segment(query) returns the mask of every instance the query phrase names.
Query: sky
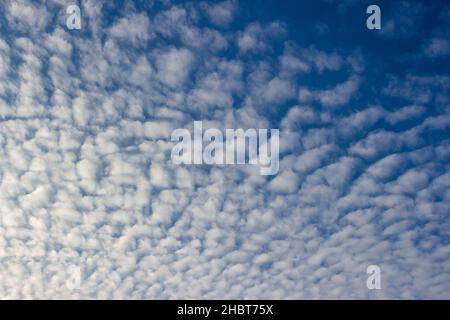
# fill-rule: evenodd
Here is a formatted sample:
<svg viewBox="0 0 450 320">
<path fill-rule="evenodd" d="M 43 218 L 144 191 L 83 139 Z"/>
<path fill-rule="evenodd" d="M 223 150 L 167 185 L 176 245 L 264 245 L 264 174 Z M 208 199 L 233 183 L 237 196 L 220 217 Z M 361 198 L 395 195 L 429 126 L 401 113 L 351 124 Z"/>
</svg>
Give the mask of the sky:
<svg viewBox="0 0 450 320">
<path fill-rule="evenodd" d="M 266 0 L 246 1 L 66 1 L 62 0 L 36 1 L 8 0 L 0 2 L 0 299 L 450 299 L 450 3 L 446 1 L 365 1 L 361 0 L 283 1 Z M 279 129 L 279 173 L 263 177 L 253 165 L 182 165 L 171 162 L 171 133 L 178 128 L 191 128 L 195 120 L 211 128 L 252 128 Z M 366 8 L 376 3 L 381 9 L 381 30 L 368 30 Z M 80 7 L 81 29 L 68 29 L 66 8 L 74 3 Z M 382 288 L 369 290 L 367 267 L 379 266 Z"/>
</svg>

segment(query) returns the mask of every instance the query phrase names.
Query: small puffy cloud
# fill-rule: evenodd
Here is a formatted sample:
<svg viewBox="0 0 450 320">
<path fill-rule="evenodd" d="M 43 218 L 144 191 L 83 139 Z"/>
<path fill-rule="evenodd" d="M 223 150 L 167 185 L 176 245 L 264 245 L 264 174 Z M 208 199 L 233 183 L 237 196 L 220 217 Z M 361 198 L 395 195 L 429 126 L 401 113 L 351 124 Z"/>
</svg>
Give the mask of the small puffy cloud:
<svg viewBox="0 0 450 320">
<path fill-rule="evenodd" d="M 244 53 L 251 52 L 258 52 L 263 51 L 269 48 L 270 42 L 281 37 L 283 37 L 286 32 L 284 24 L 277 22 L 272 22 L 272 23 L 265 25 L 258 23 L 254 23 L 250 24 L 246 27 L 244 31 L 239 34 L 237 40 L 237 44 L 240 51 Z"/>
<path fill-rule="evenodd" d="M 162 82 L 167 85 L 171 87 L 176 87 L 183 84 L 188 78 L 191 71 L 193 67 L 194 57 L 188 49 L 182 48 L 180 49 L 172 48 L 167 51 L 159 53 L 156 57 L 157 73 L 157 78 Z"/>
<path fill-rule="evenodd" d="M 21 32 L 38 32 L 43 31 L 49 22 L 51 17 L 51 14 L 47 10 L 46 6 L 41 6 L 30 2 L 21 0 L 17 1 L 11 1 L 7 1 L 5 6 L 7 11 L 6 19 L 7 19 L 10 27 L 17 30 Z"/>
<path fill-rule="evenodd" d="M 152 35 L 152 31 L 149 18 L 144 14 L 132 14 L 131 16 L 124 18 L 126 17 L 120 19 L 110 28 L 109 33 L 111 37 L 127 42 L 129 42 L 135 46 L 140 44 L 145 46 L 145 42 L 149 40 Z"/>
<path fill-rule="evenodd" d="M 421 106 L 411 105 L 413 106 L 407 106 L 400 109 L 391 113 L 387 116 L 387 121 L 392 124 L 395 124 L 401 122 L 419 118 L 421 116 L 425 113 L 425 108 Z"/>
<path fill-rule="evenodd" d="M 343 61 L 342 57 L 338 54 L 334 52 L 327 52 L 319 50 L 317 50 L 314 46 L 301 50 L 300 55 L 303 59 L 303 60 L 312 65 L 317 69 L 319 73 L 327 70 L 336 71 L 340 69 L 343 65 Z"/>
<path fill-rule="evenodd" d="M 299 181 L 298 177 L 294 172 L 290 171 L 286 171 L 277 176 L 270 182 L 269 186 L 269 190 L 274 191 L 272 192 L 289 193 L 295 192 L 298 187 Z"/>
<path fill-rule="evenodd" d="M 413 193 L 425 188 L 428 184 L 429 178 L 426 172 L 421 172 L 413 169 L 408 171 L 399 177 L 394 185 L 392 185 L 391 190 L 394 192 L 400 192 L 398 193 L 407 192 Z"/>
<path fill-rule="evenodd" d="M 171 182 L 171 178 L 169 173 L 166 168 L 162 165 L 157 163 L 153 163 L 151 166 L 149 174 L 151 184 L 154 186 L 162 188 L 167 188 L 170 186 Z"/>
<path fill-rule="evenodd" d="M 433 38 L 429 41 L 431 42 L 426 46 L 424 50 L 427 55 L 431 57 L 436 57 L 445 56 L 449 54 L 450 54 L 450 40 L 445 38 Z"/>
<path fill-rule="evenodd" d="M 209 18 L 213 24 L 220 26 L 226 26 L 230 24 L 233 20 L 237 12 L 237 2 L 230 0 L 226 1 L 220 2 L 219 3 L 205 4 L 204 6 Z"/>
</svg>

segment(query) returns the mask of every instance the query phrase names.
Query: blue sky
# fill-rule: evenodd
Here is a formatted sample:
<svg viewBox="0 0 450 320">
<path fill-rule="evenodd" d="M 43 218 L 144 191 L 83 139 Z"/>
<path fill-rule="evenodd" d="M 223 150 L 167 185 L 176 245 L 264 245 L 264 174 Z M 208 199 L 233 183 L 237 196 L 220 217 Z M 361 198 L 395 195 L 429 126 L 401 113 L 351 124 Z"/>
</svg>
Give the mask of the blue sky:
<svg viewBox="0 0 450 320">
<path fill-rule="evenodd" d="M 13 0 L 0 3 L 0 298 L 187 299 L 412 299 L 450 299 L 450 108 L 449 103 L 450 5 L 445 1 L 267 1 L 80 1 L 82 30 L 68 30 L 66 7 L 74 2 L 55 0 L 42 2 Z M 171 133 L 178 128 L 191 128 L 196 119 L 213 128 L 280 128 L 280 170 L 276 176 L 262 176 L 254 165 L 176 165 L 170 161 Z M 367 5 L 376 3 L 381 9 L 381 30 L 366 29 Z M 369 290 L 366 285 L 368 265 L 380 266 L 382 290 Z M 82 272 L 76 289 L 66 285 L 74 266 Z"/>
</svg>

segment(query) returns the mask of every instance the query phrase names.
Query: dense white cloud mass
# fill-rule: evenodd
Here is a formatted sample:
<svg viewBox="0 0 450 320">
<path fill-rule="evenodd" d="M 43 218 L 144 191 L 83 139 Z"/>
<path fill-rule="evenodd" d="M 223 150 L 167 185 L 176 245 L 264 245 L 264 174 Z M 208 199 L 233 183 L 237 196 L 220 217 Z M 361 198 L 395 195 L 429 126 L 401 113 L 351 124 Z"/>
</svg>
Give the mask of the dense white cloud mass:
<svg viewBox="0 0 450 320">
<path fill-rule="evenodd" d="M 172 4 L 168 1 L 114 7 L 112 2 L 82 1 L 82 30 L 68 30 L 65 26 L 65 1 L 32 2 L 12 0 L 0 5 L 1 32 L 0 47 L 0 298 L 100 298 L 104 299 L 245 298 L 309 299 L 328 298 L 450 298 L 450 115 L 449 100 L 450 80 L 449 76 L 390 75 L 377 94 L 387 98 L 355 103 L 361 87 L 371 81 L 365 77 L 364 55 L 360 52 L 342 52 L 288 40 L 288 26 L 279 21 L 267 22 L 250 21 L 237 29 L 229 29 L 239 12 L 238 2 Z M 280 171 L 275 177 L 260 176 L 257 168 L 243 165 L 201 166 L 173 165 L 170 160 L 172 130 L 192 126 L 193 120 L 203 120 L 208 126 L 222 128 L 280 128 Z M 419 51 L 433 58 L 449 54 L 448 40 L 437 38 L 425 42 Z M 374 263 L 382 269 L 382 290 L 368 290 L 366 268 Z M 69 266 L 80 266 L 82 274 L 80 288 L 73 290 L 67 286 Z M 400 20 L 394 30 L 403 34 L 409 21 Z M 305 76 L 318 77 L 323 82 L 305 82 Z"/>
</svg>

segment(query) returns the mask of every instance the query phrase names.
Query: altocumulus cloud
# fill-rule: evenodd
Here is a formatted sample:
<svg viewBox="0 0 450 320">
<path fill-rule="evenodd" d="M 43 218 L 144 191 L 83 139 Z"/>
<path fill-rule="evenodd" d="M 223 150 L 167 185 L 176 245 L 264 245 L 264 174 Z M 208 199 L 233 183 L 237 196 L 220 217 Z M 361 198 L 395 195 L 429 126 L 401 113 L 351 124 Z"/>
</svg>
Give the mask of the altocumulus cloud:
<svg viewBox="0 0 450 320">
<path fill-rule="evenodd" d="M 438 3 L 428 9 L 437 16 L 426 40 L 417 39 L 416 28 L 407 28 L 421 12 L 405 2 L 394 6 L 395 16 L 389 18 L 385 30 L 372 41 L 418 41 L 417 51 L 401 58 L 432 69 L 427 75 L 410 66 L 405 73 L 376 61 L 364 44 L 342 40 L 342 49 L 331 48 L 325 37 L 334 37 L 334 28 L 317 19 L 328 31 L 317 36 L 317 43 L 299 41 L 287 22 L 244 14 L 252 10 L 237 1 L 211 2 L 141 1 L 121 3 L 82 0 L 82 30 L 67 30 L 64 0 L 36 2 L 13 0 L 0 4 L 0 298 L 56 298 L 159 299 L 190 298 L 450 298 L 450 123 L 448 61 L 448 42 L 442 34 L 450 29 L 449 7 Z M 191 128 L 193 120 L 203 120 L 206 126 L 220 128 L 280 128 L 280 172 L 275 176 L 260 176 L 257 167 L 243 165 L 217 166 L 172 165 L 170 133 L 177 128 Z M 381 266 L 383 290 L 366 289 L 366 267 L 372 264 Z M 80 266 L 82 275 L 79 288 L 73 290 L 66 285 L 68 266 Z M 342 16 L 358 9 L 351 0 L 342 10 L 332 1 L 325 4 Z M 313 25 L 300 32 L 315 33 Z M 360 34 L 368 35 L 362 24 Z"/>
</svg>

